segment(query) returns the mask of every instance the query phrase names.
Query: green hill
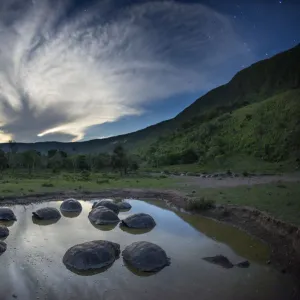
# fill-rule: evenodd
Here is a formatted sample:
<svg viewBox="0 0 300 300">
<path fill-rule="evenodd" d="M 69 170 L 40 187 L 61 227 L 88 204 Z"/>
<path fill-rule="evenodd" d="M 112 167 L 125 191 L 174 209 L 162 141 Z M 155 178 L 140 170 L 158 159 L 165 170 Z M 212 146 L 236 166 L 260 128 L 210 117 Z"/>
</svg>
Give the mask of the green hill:
<svg viewBox="0 0 300 300">
<path fill-rule="evenodd" d="M 162 137 L 151 146 L 146 155 L 150 161 L 152 165 L 164 165 L 185 164 L 198 162 L 201 164 L 205 164 L 213 162 L 217 165 L 222 166 L 228 158 L 236 156 L 251 157 L 266 162 L 282 162 L 290 160 L 297 160 L 300 156 L 300 89 L 297 89 L 284 92 L 260 102 L 251 104 L 211 119 L 209 117 L 209 113 L 205 113 L 200 117 L 188 123 L 184 123 L 183 126 L 167 136 Z"/>
<path fill-rule="evenodd" d="M 236 74 L 230 82 L 211 91 L 200 98 L 174 118 L 135 132 L 106 139 L 72 143 L 47 142 L 43 143 L 18 143 L 18 151 L 33 149 L 43 152 L 54 148 L 73 153 L 108 152 L 112 150 L 117 143 L 123 144 L 129 151 L 142 153 L 147 160 L 153 165 L 165 165 L 181 163 L 206 163 L 212 160 L 217 161 L 228 160 L 228 156 L 246 155 L 248 159 L 252 158 L 272 162 L 297 159 L 299 151 L 299 135 L 300 103 L 299 99 L 300 79 L 300 45 L 268 59 L 258 62 Z M 6 151 L 10 150 L 8 144 L 2 144 L 1 148 Z"/>
</svg>

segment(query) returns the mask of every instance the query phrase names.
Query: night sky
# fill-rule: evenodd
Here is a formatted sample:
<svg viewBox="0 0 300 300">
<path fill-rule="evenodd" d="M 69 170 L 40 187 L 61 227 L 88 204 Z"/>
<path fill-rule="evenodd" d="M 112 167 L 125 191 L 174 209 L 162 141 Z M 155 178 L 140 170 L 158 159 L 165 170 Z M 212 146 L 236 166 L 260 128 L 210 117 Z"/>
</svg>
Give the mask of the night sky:
<svg viewBox="0 0 300 300">
<path fill-rule="evenodd" d="M 64 141 L 100 138 L 134 131 L 174 116 L 207 91 L 229 81 L 235 73 L 259 60 L 265 59 L 300 43 L 300 0 L 264 1 L 213 0 L 201 1 L 116 1 L 0 0 L 0 143 L 12 139 L 25 142 L 55 140 Z"/>
</svg>

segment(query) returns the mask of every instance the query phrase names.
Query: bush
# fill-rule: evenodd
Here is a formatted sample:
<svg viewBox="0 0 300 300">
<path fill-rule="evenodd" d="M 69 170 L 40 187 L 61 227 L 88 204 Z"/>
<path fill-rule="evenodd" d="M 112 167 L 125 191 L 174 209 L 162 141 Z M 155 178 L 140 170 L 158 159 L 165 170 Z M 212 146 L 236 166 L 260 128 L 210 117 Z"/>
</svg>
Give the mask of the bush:
<svg viewBox="0 0 300 300">
<path fill-rule="evenodd" d="M 188 210 L 201 211 L 210 209 L 215 208 L 215 201 L 208 199 L 206 199 L 203 197 L 199 199 L 191 199 L 188 201 L 187 208 Z"/>
<path fill-rule="evenodd" d="M 85 181 L 89 181 L 90 179 L 90 172 L 86 170 L 85 170 L 81 172 L 80 176 L 80 180 Z"/>
<path fill-rule="evenodd" d="M 244 177 L 248 177 L 249 175 L 250 174 L 246 171 L 245 171 L 242 173 Z"/>
<path fill-rule="evenodd" d="M 168 176 L 164 175 L 160 175 L 159 178 L 162 179 L 168 178 Z"/>
<path fill-rule="evenodd" d="M 185 164 L 189 164 L 194 163 L 198 160 L 198 156 L 196 152 L 192 149 L 188 149 L 186 150 L 181 153 L 181 163 Z"/>
</svg>

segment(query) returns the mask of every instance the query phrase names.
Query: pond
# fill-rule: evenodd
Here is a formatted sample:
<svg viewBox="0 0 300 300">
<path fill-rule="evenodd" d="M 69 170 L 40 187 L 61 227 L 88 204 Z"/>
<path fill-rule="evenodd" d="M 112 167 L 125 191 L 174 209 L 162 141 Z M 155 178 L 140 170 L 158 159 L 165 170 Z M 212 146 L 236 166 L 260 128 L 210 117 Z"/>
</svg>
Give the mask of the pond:
<svg viewBox="0 0 300 300">
<path fill-rule="evenodd" d="M 274 270 L 265 263 L 268 258 L 269 250 L 267 246 L 235 228 L 218 223 L 208 219 L 170 209 L 162 201 L 151 201 L 127 200 L 133 206 L 130 211 L 120 213 L 119 218 L 123 219 L 134 213 L 149 213 L 155 220 L 158 226 L 147 232 L 122 230 L 119 226 L 93 226 L 87 218 L 92 206 L 92 201 L 81 201 L 83 209 L 80 215 L 64 216 L 56 223 L 47 225 L 32 221 L 32 212 L 42 207 L 60 207 L 61 201 L 11 207 L 17 216 L 17 222 L 7 224 L 11 233 L 5 240 L 8 250 L 0 256 L 0 300 L 17 298 L 22 300 L 45 299 L 54 300 L 81 299 L 133 299 L 199 299 L 246 300 L 250 299 L 263 300 L 290 299 L 294 287 L 291 278 Z M 74 245 L 93 240 L 106 240 L 119 243 L 122 251 L 127 245 L 137 241 L 150 241 L 162 247 L 171 259 L 171 265 L 154 274 L 140 273 L 127 267 L 124 263 L 122 256 L 106 271 L 99 273 L 85 273 L 85 276 L 74 273 L 65 267 L 62 261 L 63 256 L 68 249 Z M 233 264 L 246 259 L 250 261 L 250 267 L 226 269 L 203 260 L 204 257 L 211 257 L 219 254 L 226 256 Z"/>
</svg>

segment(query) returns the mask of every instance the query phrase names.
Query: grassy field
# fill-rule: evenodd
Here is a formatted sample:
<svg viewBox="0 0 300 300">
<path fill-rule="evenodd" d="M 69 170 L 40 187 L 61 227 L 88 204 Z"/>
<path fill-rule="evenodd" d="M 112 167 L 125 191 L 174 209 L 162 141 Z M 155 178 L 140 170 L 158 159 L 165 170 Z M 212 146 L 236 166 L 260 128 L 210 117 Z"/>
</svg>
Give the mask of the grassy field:
<svg viewBox="0 0 300 300">
<path fill-rule="evenodd" d="M 25 173 L 13 174 L 15 175 L 8 174 L 2 175 L 0 182 L 0 197 L 5 198 L 5 196 L 9 196 L 14 195 L 19 196 L 40 193 L 66 191 L 90 191 L 95 192 L 102 189 L 113 188 L 150 188 L 165 189 L 174 187 L 176 183 L 174 179 L 168 178 L 164 176 L 155 176 L 157 177 L 143 176 L 143 177 L 135 175 L 125 177 L 121 177 L 115 174 L 109 174 L 95 173 L 89 176 L 82 174 L 62 173 L 58 175 L 54 175 L 51 173 L 47 173 L 37 173 L 31 176 Z"/>
<path fill-rule="evenodd" d="M 244 186 L 221 188 L 205 188 L 200 189 L 194 188 L 192 196 L 197 199 L 203 198 L 221 204 L 230 204 L 253 207 L 266 212 L 275 217 L 284 221 L 300 225 L 300 182 L 276 182 L 278 183 L 261 184 L 250 186 Z M 191 187 L 186 187 L 186 192 L 191 191 Z"/>
</svg>

